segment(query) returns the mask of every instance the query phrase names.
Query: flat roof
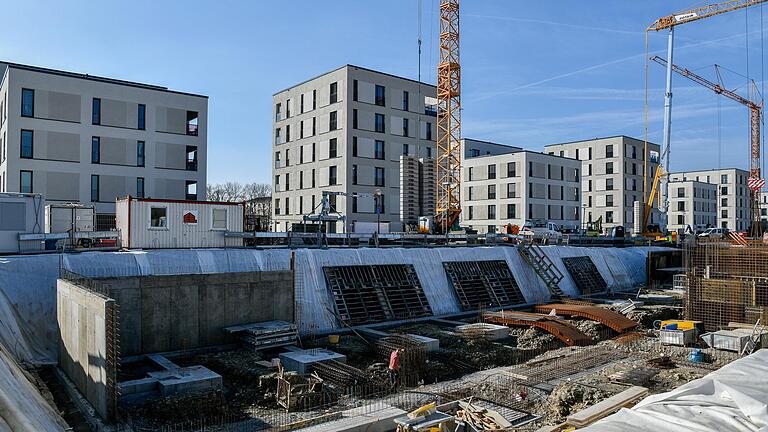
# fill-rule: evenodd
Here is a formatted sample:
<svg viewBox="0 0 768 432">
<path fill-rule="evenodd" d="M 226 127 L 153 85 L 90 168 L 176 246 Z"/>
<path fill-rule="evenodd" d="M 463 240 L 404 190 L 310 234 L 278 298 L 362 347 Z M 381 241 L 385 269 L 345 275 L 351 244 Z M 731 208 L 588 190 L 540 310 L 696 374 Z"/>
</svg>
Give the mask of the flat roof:
<svg viewBox="0 0 768 432">
<path fill-rule="evenodd" d="M 576 140 L 572 141 L 565 142 L 545 145 L 545 150 L 546 147 L 557 146 L 593 141 L 609 139 L 616 138 L 626 138 L 631 139 L 637 141 L 644 142 L 643 139 L 636 138 L 621 134 L 621 135 L 608 136 L 604 137 L 597 137 L 589 139 Z M 650 141 L 647 142 L 650 144 L 659 145 Z"/>
<path fill-rule="evenodd" d="M 501 156 L 518 153 L 525 153 L 545 155 L 544 156 L 561 158 L 581 162 L 577 159 L 558 155 L 554 154 L 545 153 L 544 151 L 539 152 L 530 150 L 527 150 L 522 147 L 513 146 L 487 141 L 470 138 L 462 138 L 462 141 L 472 141 L 504 147 L 511 149 L 512 151 L 506 153 L 500 154 L 488 154 L 470 157 L 465 157 L 466 161 L 482 158 L 488 157 Z"/>
<path fill-rule="evenodd" d="M 335 72 L 345 68 L 353 68 L 399 79 L 435 88 L 437 87 L 431 84 L 396 75 L 367 68 L 350 64 L 346 64 L 342 66 L 320 74 L 274 93 L 272 96 L 279 94 L 324 76 Z"/>
<path fill-rule="evenodd" d="M 209 96 L 185 92 L 171 90 L 166 87 L 104 77 L 93 75 L 72 72 L 22 64 L 4 61 L 0 60 L 0 64 L 5 64 L 9 68 L 61 76 L 105 83 L 139 88 L 198 97 L 207 98 Z"/>
<path fill-rule="evenodd" d="M 716 168 L 696 170 L 682 171 L 674 172 L 667 174 L 670 175 L 683 174 L 683 175 L 692 173 L 701 172 L 710 172 L 719 171 L 734 170 L 748 172 L 748 169 L 729 167 L 731 168 Z"/>
</svg>

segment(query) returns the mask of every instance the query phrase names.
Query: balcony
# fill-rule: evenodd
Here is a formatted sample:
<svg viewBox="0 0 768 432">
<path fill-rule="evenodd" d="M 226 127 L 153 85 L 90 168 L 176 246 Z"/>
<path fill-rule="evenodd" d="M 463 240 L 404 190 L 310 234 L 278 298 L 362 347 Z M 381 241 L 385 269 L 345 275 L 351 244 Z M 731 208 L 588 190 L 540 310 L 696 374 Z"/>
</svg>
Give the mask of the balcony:
<svg viewBox="0 0 768 432">
<path fill-rule="evenodd" d="M 193 136 L 198 136 L 198 125 L 196 124 L 187 124 L 186 127 L 186 135 Z"/>
<path fill-rule="evenodd" d="M 436 117 L 437 117 L 437 107 L 435 106 L 426 106 L 424 112 L 424 114 L 429 116 Z"/>
<path fill-rule="evenodd" d="M 186 160 L 186 170 L 189 171 L 197 171 L 198 169 L 198 164 L 197 160 L 191 160 L 193 161 L 188 160 L 187 162 Z"/>
</svg>

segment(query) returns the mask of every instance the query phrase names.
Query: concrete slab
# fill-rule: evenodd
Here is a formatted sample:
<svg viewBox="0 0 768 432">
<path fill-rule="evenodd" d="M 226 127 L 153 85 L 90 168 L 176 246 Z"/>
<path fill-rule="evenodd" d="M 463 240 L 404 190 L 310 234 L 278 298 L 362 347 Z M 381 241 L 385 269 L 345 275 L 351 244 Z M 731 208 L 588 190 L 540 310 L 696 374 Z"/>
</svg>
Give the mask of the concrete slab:
<svg viewBox="0 0 768 432">
<path fill-rule="evenodd" d="M 307 432 L 388 432 L 394 430 L 394 419 L 407 414 L 404 410 L 389 406 L 384 406 L 378 409 L 372 409 L 372 406 L 364 406 L 346 411 L 342 413 L 343 418 L 322 424 L 299 429 L 296 431 Z"/>
<path fill-rule="evenodd" d="M 496 340 L 503 339 L 509 336 L 509 327 L 494 324 L 482 323 L 476 323 L 472 324 L 467 324 L 459 326 L 455 328 L 458 333 L 471 334 L 483 337 L 488 340 Z"/>
<path fill-rule="evenodd" d="M 186 393 L 202 392 L 212 390 L 220 390 L 223 386 L 223 381 L 220 375 L 202 366 L 194 366 L 172 370 L 153 372 L 149 372 L 148 377 L 158 379 L 158 386 L 160 394 L 164 396 Z"/>
<path fill-rule="evenodd" d="M 168 359 L 164 356 L 159 354 L 151 354 L 146 357 L 160 367 L 166 370 L 174 370 L 179 369 L 179 366 L 174 363 Z"/>
<path fill-rule="evenodd" d="M 329 350 L 321 349 L 310 349 L 308 350 L 295 351 L 280 354 L 279 358 L 286 370 L 296 371 L 303 374 L 309 372 L 309 366 L 315 363 L 331 360 L 335 360 L 346 364 L 346 356 Z"/>
<path fill-rule="evenodd" d="M 440 348 L 438 339 L 428 337 L 414 334 L 408 334 L 406 335 L 420 342 L 424 347 L 427 352 L 431 352 L 436 351 Z"/>
</svg>

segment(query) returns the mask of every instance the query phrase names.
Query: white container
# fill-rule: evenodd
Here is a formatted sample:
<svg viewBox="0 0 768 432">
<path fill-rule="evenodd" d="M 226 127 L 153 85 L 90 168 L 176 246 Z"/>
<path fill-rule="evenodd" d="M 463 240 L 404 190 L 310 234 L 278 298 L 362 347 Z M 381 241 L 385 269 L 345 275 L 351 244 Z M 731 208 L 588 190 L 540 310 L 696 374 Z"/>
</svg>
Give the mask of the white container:
<svg viewBox="0 0 768 432">
<path fill-rule="evenodd" d="M 243 232 L 244 207 L 242 203 L 172 200 L 146 199 L 128 197 L 116 200 L 116 224 L 123 246 L 130 249 L 171 248 L 198 248 L 242 246 L 242 238 L 224 237 L 227 232 Z"/>
<path fill-rule="evenodd" d="M 366 222 L 356 221 L 354 224 L 353 231 L 354 233 L 371 234 L 377 232 L 381 234 L 390 233 L 390 226 L 389 222 Z"/>
<path fill-rule="evenodd" d="M 45 207 L 45 233 L 86 232 L 93 232 L 95 229 L 95 207 L 74 203 L 72 204 L 50 204 Z"/>
<path fill-rule="evenodd" d="M 689 346 L 695 342 L 696 333 L 696 329 L 682 330 L 669 330 L 663 329 L 659 331 L 659 339 L 662 345 Z"/>
<path fill-rule="evenodd" d="M 35 194 L 0 193 L 0 253 L 12 253 L 42 251 L 43 247 L 42 238 L 34 241 L 19 242 L 19 234 L 43 233 L 45 205 L 42 195 Z"/>
</svg>

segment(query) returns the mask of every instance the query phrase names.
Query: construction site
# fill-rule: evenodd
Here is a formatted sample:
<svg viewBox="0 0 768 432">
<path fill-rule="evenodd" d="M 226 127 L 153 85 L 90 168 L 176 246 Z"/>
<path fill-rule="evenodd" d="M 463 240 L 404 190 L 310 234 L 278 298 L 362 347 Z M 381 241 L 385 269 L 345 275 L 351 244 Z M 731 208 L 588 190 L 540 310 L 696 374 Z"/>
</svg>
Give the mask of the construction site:
<svg viewBox="0 0 768 432">
<path fill-rule="evenodd" d="M 601 219 L 580 224 L 592 200 L 582 208 L 580 191 L 548 183 L 541 197 L 575 197 L 570 220 L 564 205 L 548 206 L 546 213 L 579 226 L 566 232 L 551 221 L 488 227 L 481 233 L 466 226 L 473 216 L 463 203 L 465 158 L 461 133 L 461 70 L 459 59 L 459 0 L 440 0 L 440 61 L 437 70 L 435 159 L 408 158 L 410 176 L 427 174 L 435 197 L 423 197 L 429 188 L 418 182 L 407 193 L 420 197 L 408 210 L 419 221 L 414 231 L 381 231 L 382 193 L 323 191 L 320 203 L 289 231 L 247 231 L 246 203 L 197 201 L 197 192 L 180 201 L 129 197 L 116 200 L 115 228 L 104 232 L 79 230 L 81 207 L 59 206 L 72 214 L 62 232 L 8 234 L 15 246 L 0 258 L 0 431 L 136 431 L 188 432 L 241 431 L 370 432 L 589 431 L 759 431 L 768 425 L 768 241 L 760 211 L 763 103 L 755 84 L 747 97 L 673 63 L 674 30 L 680 25 L 759 5 L 767 0 L 728 1 L 661 17 L 645 33 L 668 32 L 667 58 L 644 56 L 666 68 L 663 145 L 653 162 L 642 148 L 642 197 L 621 210 L 624 221 L 603 232 Z M 670 230 L 666 217 L 672 192 L 669 165 L 673 73 L 750 108 L 749 176 L 744 178 L 749 226 L 741 232 L 711 226 L 700 236 L 688 229 Z M 530 177 L 582 184 L 577 161 L 548 165 L 533 159 L 517 168 L 508 164 L 509 178 L 528 170 Z M 374 199 L 365 233 L 335 232 L 336 222 L 346 227 L 347 217 L 336 210 L 336 199 Z M 197 112 L 187 111 L 187 134 L 197 136 Z M 188 162 L 197 170 L 197 149 L 187 146 Z M 0 227 L 9 225 L 11 207 L 2 207 Z M 495 179 L 496 167 L 486 169 L 487 179 Z M 521 196 L 533 198 L 536 184 Z M 371 87 L 378 104 L 381 89 Z"/>
</svg>

